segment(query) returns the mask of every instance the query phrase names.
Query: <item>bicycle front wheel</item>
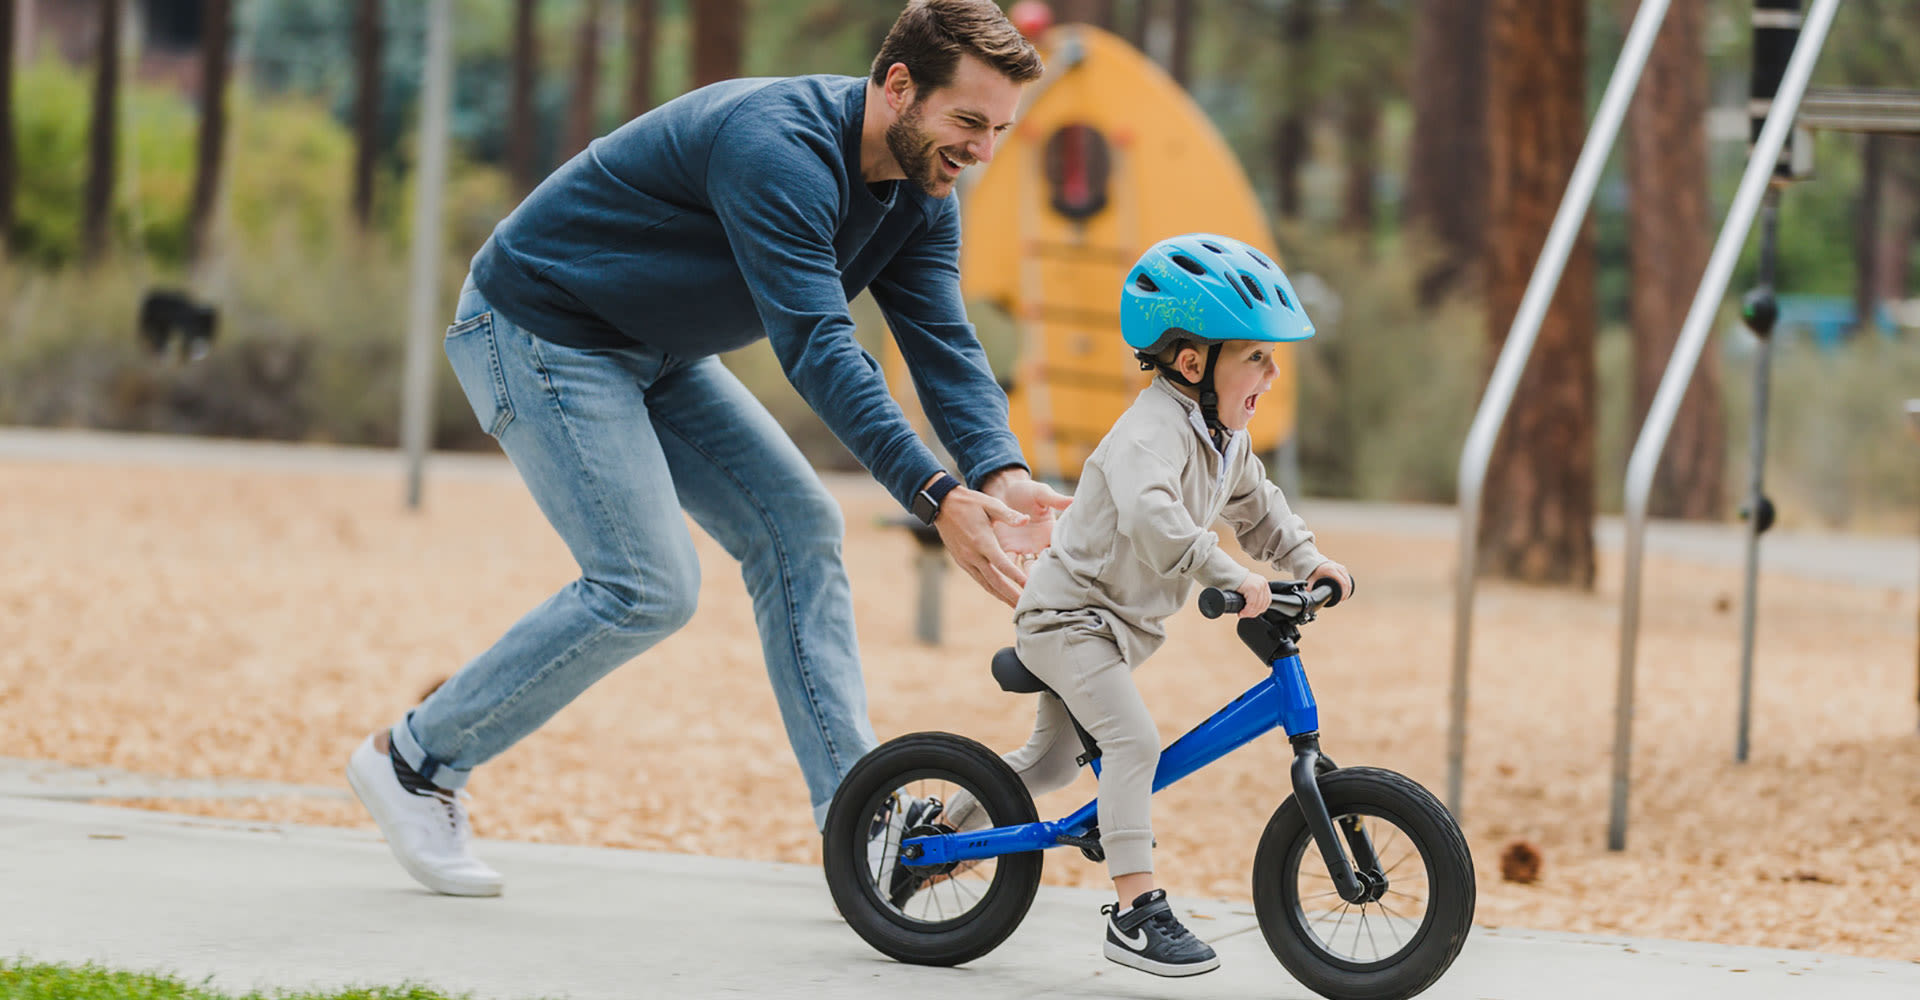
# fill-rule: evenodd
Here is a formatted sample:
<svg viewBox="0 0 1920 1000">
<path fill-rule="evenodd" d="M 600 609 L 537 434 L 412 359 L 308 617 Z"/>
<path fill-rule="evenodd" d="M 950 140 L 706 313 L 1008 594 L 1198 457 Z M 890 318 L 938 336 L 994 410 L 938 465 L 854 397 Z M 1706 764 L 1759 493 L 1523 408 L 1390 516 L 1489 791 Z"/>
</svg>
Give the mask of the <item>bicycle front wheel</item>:
<svg viewBox="0 0 1920 1000">
<path fill-rule="evenodd" d="M 1036 822 L 1033 801 L 1017 775 L 993 751 L 971 739 L 947 733 L 918 733 L 894 739 L 865 755 L 849 773 L 834 796 L 822 839 L 827 883 L 840 913 L 860 936 L 883 954 L 913 964 L 951 966 L 978 958 L 1003 942 L 1017 927 L 1032 904 L 1041 878 L 1042 854 L 1037 851 L 945 865 L 913 866 L 900 856 L 901 842 L 913 837 L 953 832 L 957 821 L 965 830 Z"/>
<path fill-rule="evenodd" d="M 1356 823 L 1372 843 L 1386 889 L 1364 902 L 1350 903 L 1340 897 L 1294 797 L 1289 797 L 1275 812 L 1260 840 L 1254 864 L 1253 895 L 1258 921 L 1271 951 L 1302 985 L 1332 1000 L 1402 1000 L 1426 990 L 1448 969 L 1464 943 L 1472 921 L 1477 887 L 1465 838 L 1444 806 L 1419 784 L 1395 772 L 1371 768 L 1338 769 L 1320 777 L 1319 788 L 1338 832 Z"/>
</svg>

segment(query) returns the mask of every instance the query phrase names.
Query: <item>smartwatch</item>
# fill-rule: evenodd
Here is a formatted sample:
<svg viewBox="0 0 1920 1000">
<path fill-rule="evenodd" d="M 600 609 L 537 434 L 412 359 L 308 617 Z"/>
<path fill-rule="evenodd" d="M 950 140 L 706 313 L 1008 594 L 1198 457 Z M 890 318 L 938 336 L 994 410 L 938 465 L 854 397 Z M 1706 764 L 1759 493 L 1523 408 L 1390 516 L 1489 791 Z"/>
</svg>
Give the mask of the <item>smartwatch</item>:
<svg viewBox="0 0 1920 1000">
<path fill-rule="evenodd" d="M 939 513 L 942 502 L 953 489 L 961 485 L 958 479 L 942 471 L 939 477 L 913 495 L 910 505 L 910 512 L 925 525 L 932 526 Z"/>
</svg>

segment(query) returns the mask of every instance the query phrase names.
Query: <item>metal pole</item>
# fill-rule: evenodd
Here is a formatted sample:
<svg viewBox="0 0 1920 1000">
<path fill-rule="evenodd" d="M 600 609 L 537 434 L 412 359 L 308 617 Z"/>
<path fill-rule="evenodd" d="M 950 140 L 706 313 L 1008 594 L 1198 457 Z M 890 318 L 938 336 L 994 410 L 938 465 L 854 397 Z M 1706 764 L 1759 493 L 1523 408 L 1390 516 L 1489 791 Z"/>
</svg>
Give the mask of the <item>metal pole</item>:
<svg viewBox="0 0 1920 1000">
<path fill-rule="evenodd" d="M 1625 570 L 1608 844 L 1611 850 L 1624 850 L 1631 747 L 1632 705 L 1647 501 L 1661 452 L 1763 193 L 1769 185 L 1807 83 L 1833 19 L 1839 0 L 1815 0 L 1717 241 L 1628 465 L 1625 495 Z"/>
<path fill-rule="evenodd" d="M 1773 515 L 1771 503 L 1764 493 L 1764 479 L 1772 345 L 1772 325 L 1777 313 L 1774 290 L 1777 219 L 1781 188 L 1776 184 L 1769 187 L 1761 209 L 1762 226 L 1758 270 L 1758 285 L 1749 301 L 1748 320 L 1759 341 L 1754 378 L 1754 409 L 1751 432 L 1749 492 L 1746 514 L 1748 522 L 1742 616 L 1739 705 L 1735 755 L 1736 763 L 1748 760 L 1752 686 L 1752 666 L 1757 600 L 1757 582 L 1760 536 L 1771 526 Z"/>
<path fill-rule="evenodd" d="M 414 510 L 420 506 L 424 461 L 429 442 L 433 378 L 430 349 L 440 328 L 438 308 L 439 263 L 442 252 L 442 204 L 447 157 L 448 113 L 451 87 L 450 0 L 431 0 L 428 17 L 426 65 L 421 104 L 419 171 L 412 234 L 409 307 L 403 385 L 401 436 L 407 465 L 406 504 Z"/>
<path fill-rule="evenodd" d="M 1448 743 L 1447 805 L 1457 818 L 1462 812 L 1469 654 L 1477 562 L 1477 539 L 1482 490 L 1495 443 L 1526 364 L 1655 39 L 1669 7 L 1669 0 L 1642 0 L 1534 270 L 1514 318 L 1464 446 L 1459 469 L 1460 536 Z"/>
</svg>

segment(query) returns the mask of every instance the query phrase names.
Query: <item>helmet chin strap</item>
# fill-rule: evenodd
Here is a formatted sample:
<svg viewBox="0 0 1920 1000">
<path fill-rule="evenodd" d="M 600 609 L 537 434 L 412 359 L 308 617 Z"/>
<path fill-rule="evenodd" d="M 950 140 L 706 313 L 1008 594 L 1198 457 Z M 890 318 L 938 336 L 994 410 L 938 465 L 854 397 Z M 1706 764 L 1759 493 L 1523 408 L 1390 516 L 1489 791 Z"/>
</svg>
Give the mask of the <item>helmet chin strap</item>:
<svg viewBox="0 0 1920 1000">
<path fill-rule="evenodd" d="M 1215 367 L 1223 345 L 1216 341 L 1209 344 L 1202 376 L 1198 381 L 1190 380 L 1174 368 L 1143 352 L 1135 352 L 1143 370 L 1157 370 L 1172 381 L 1198 391 L 1201 414 L 1217 448 L 1223 451 L 1231 431 L 1219 420 L 1218 409 L 1219 399 L 1214 387 Z"/>
</svg>

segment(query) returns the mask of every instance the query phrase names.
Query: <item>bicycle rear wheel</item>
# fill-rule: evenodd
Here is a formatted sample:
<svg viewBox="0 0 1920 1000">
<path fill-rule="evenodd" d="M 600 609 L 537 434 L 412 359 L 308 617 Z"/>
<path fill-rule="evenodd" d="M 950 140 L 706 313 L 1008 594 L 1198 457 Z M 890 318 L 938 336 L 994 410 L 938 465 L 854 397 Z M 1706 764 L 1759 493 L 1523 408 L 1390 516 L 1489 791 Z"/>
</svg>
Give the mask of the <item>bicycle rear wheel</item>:
<svg viewBox="0 0 1920 1000">
<path fill-rule="evenodd" d="M 1376 899 L 1352 904 L 1340 898 L 1296 802 L 1291 796 L 1276 810 L 1260 840 L 1254 864 L 1253 893 L 1257 918 L 1271 951 L 1302 985 L 1333 1000 L 1399 1000 L 1418 994 L 1436 982 L 1457 956 L 1471 925 L 1477 893 L 1471 859 L 1463 834 L 1442 804 L 1420 785 L 1394 772 L 1369 767 L 1334 770 L 1320 777 L 1319 788 L 1338 831 L 1346 818 L 1356 820 L 1372 842 L 1387 887 Z"/>
<path fill-rule="evenodd" d="M 890 741 L 864 756 L 844 779 L 830 808 L 822 841 L 826 878 L 836 906 L 852 928 L 873 947 L 897 960 L 915 964 L 951 966 L 978 958 L 1003 942 L 1017 927 L 1032 904 L 1040 879 L 1043 856 L 1037 851 L 953 864 L 918 867 L 901 863 L 900 845 L 906 838 L 953 831 L 945 821 L 945 807 L 966 796 L 979 805 L 965 824 L 968 829 L 1035 822 L 1036 814 L 1030 797 L 1017 775 L 990 749 L 966 737 L 943 733 L 916 733 Z"/>
</svg>

